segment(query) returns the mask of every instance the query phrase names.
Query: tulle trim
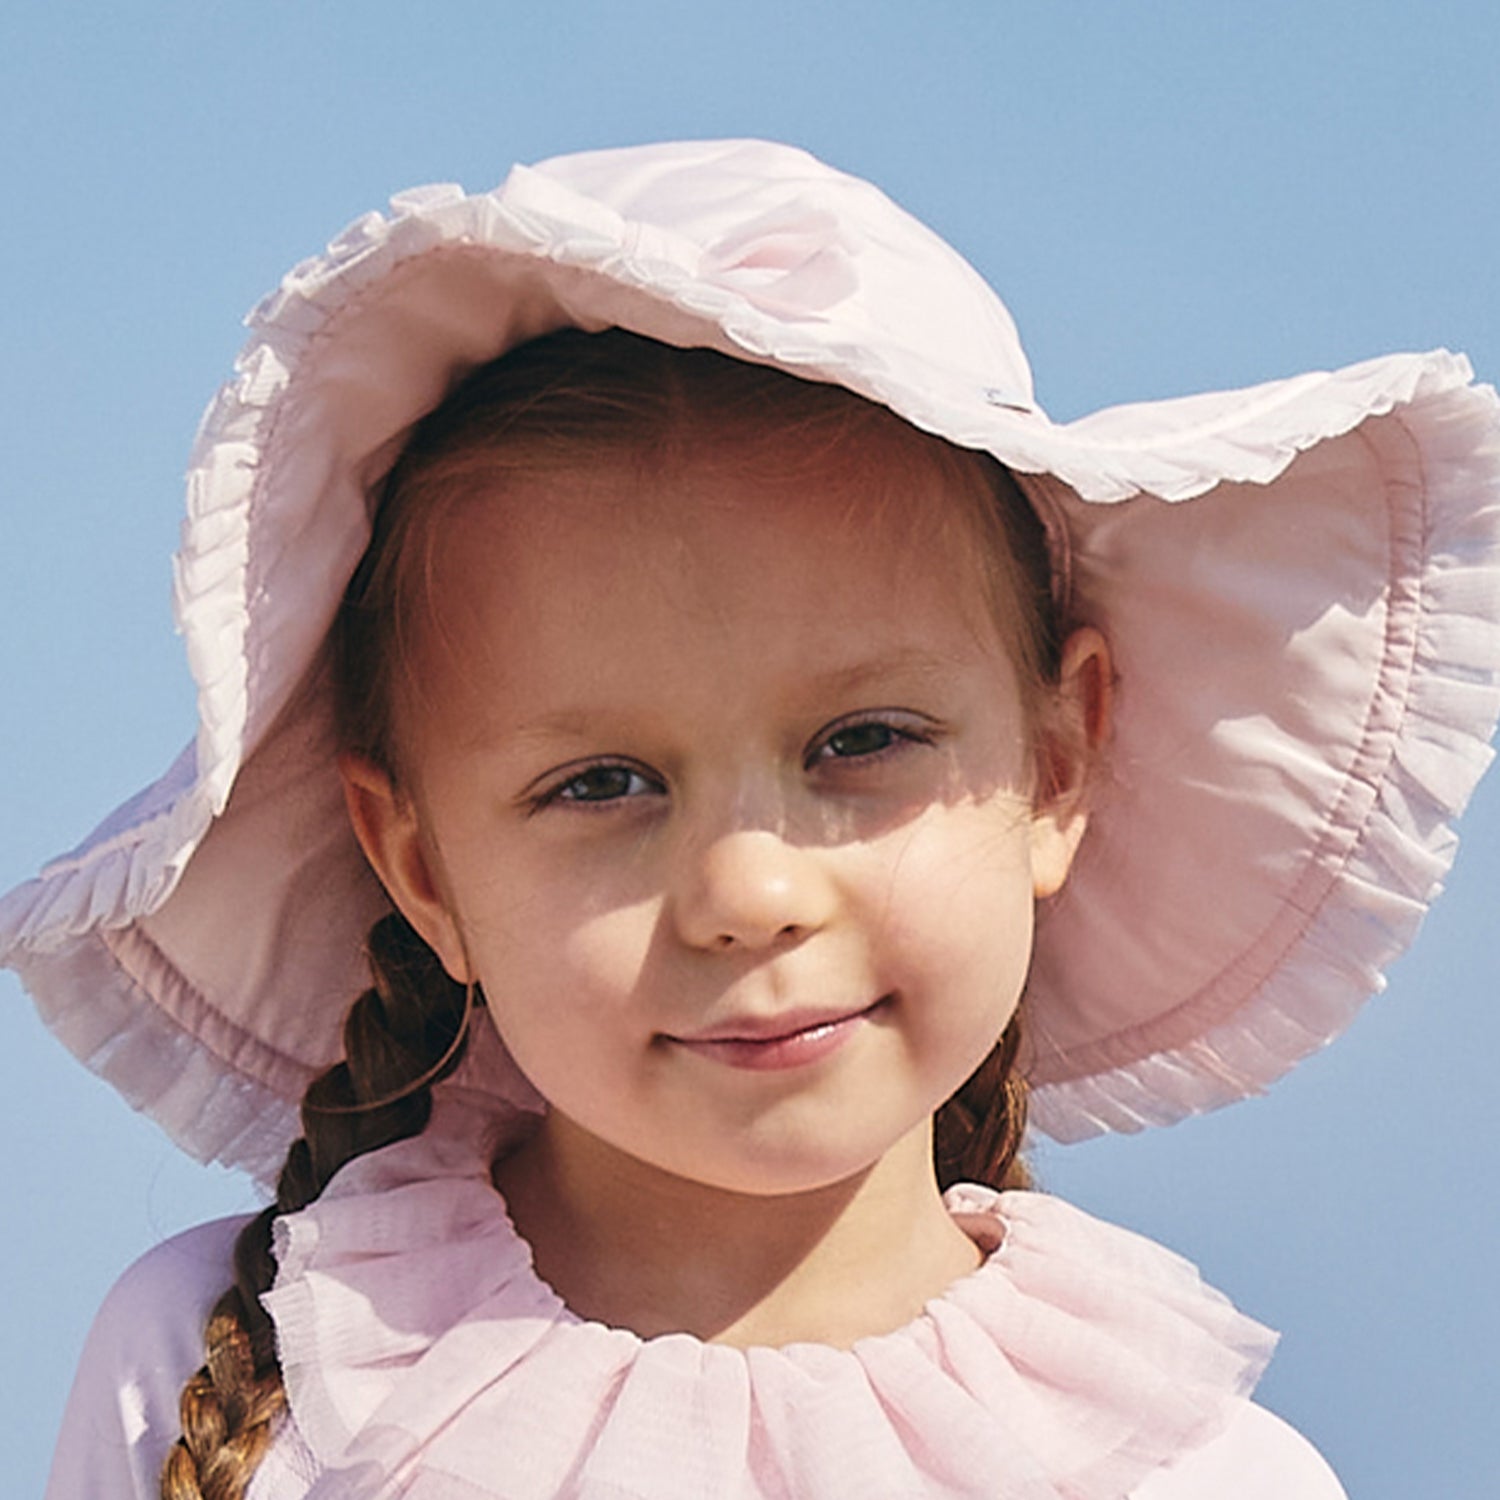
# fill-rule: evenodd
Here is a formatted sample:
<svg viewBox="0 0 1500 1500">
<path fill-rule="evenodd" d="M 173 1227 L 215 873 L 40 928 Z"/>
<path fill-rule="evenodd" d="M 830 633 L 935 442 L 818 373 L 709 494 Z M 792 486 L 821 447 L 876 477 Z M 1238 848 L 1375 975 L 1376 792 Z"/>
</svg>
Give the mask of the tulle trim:
<svg viewBox="0 0 1500 1500">
<path fill-rule="evenodd" d="M 110 946 L 110 932 L 90 932 L 41 957 L 20 949 L 7 956 L 53 1034 L 89 1069 L 114 1086 L 127 1103 L 156 1121 L 178 1145 L 202 1162 L 219 1161 L 244 1170 L 262 1184 L 274 1183 L 291 1141 L 300 1133 L 297 1104 L 312 1074 L 283 1058 L 275 1069 L 266 1070 L 264 1044 L 247 1032 L 238 1033 L 244 1051 L 256 1050 L 256 1069 L 209 1046 L 210 1028 L 185 1026 L 163 1003 L 164 988 L 145 990 Z M 191 993 L 179 976 L 170 988 Z M 230 1030 L 220 1017 L 219 1033 Z"/>
<path fill-rule="evenodd" d="M 1193 1267 L 1158 1246 L 1041 1195 L 962 1187 L 949 1194 L 949 1208 L 978 1238 L 1004 1236 L 981 1269 L 957 1283 L 910 1326 L 839 1351 L 811 1344 L 738 1351 L 681 1335 L 649 1339 L 577 1319 L 539 1279 L 491 1184 L 474 1129 L 436 1122 L 430 1134 L 351 1163 L 314 1206 L 277 1224 L 278 1282 L 268 1296 L 297 1427 L 324 1471 L 308 1499 L 395 1496 L 545 1500 L 573 1496 L 698 1500 L 705 1495 L 823 1500 L 857 1494 L 1116 1500 L 1153 1470 L 1206 1443 L 1225 1428 L 1268 1360 L 1275 1338 L 1202 1284 Z"/>
</svg>

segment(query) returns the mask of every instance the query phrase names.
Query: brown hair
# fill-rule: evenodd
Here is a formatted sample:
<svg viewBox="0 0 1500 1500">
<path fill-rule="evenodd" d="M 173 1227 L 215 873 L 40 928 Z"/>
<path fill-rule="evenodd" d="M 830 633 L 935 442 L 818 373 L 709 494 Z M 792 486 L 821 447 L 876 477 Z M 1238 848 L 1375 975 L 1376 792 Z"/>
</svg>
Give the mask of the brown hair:
<svg viewBox="0 0 1500 1500">
<path fill-rule="evenodd" d="M 432 544 L 442 518 L 473 481 L 502 471 L 557 472 L 603 456 L 644 464 L 665 462 L 707 432 L 726 444 L 748 439 L 769 459 L 765 435 L 776 434 L 775 461 L 792 465 L 875 452 L 883 469 L 895 458 L 930 475 L 935 465 L 952 493 L 968 502 L 958 522 L 976 530 L 993 610 L 1010 644 L 1037 754 L 1038 796 L 1048 795 L 1051 690 L 1058 678 L 1062 630 L 1052 605 L 1043 529 L 1007 471 L 992 459 L 920 433 L 886 410 L 839 387 L 809 382 L 705 350 L 677 350 L 617 329 L 590 335 L 570 328 L 532 341 L 475 371 L 416 427 L 383 488 L 371 542 L 350 584 L 330 638 L 338 741 L 402 782 L 400 717 L 412 682 L 411 631 L 430 601 Z M 302 1104 L 303 1136 L 291 1147 L 273 1204 L 244 1227 L 235 1245 L 235 1282 L 214 1307 L 206 1332 L 207 1360 L 181 1394 L 182 1436 L 169 1457 L 160 1486 L 164 1500 L 241 1500 L 285 1402 L 270 1320 L 259 1300 L 274 1280 L 271 1223 L 311 1202 L 349 1159 L 424 1130 L 431 1108 L 431 1089 L 461 1058 L 473 997 L 449 978 L 430 949 L 398 914 L 378 921 L 367 944 L 374 984 L 355 1001 L 344 1028 L 344 1059 L 312 1082 Z M 935 1116 L 934 1161 L 940 1187 L 966 1179 L 1004 1188 L 1030 1185 L 1019 1151 L 1027 1114 L 1019 1011 L 990 1054 Z"/>
</svg>

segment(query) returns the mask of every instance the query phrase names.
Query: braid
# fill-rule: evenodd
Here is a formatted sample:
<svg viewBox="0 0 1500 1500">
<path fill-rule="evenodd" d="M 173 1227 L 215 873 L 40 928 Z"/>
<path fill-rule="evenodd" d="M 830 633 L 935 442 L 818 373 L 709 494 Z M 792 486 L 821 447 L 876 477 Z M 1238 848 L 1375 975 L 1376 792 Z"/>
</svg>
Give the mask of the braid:
<svg viewBox="0 0 1500 1500">
<path fill-rule="evenodd" d="M 944 1190 L 959 1182 L 978 1182 L 1000 1190 L 1032 1186 L 1031 1174 L 1020 1154 L 1027 1116 L 1027 1084 L 1018 1063 L 1023 1039 L 1022 1012 L 1017 1011 L 994 1048 L 959 1090 L 936 1112 L 934 1123 L 934 1159 L 939 1185 Z"/>
<path fill-rule="evenodd" d="M 273 1423 L 286 1404 L 272 1324 L 259 1299 L 273 1282 L 272 1224 L 277 1217 L 298 1211 L 317 1198 L 340 1167 L 359 1155 L 422 1133 L 431 1114 L 433 1085 L 454 1071 L 464 1052 L 471 993 L 448 977 L 432 951 L 399 913 L 377 920 L 367 940 L 373 983 L 352 1005 L 344 1027 L 345 1058 L 312 1081 L 300 1107 L 304 1135 L 293 1143 L 279 1176 L 275 1203 L 247 1223 L 234 1247 L 234 1284 L 214 1305 L 205 1332 L 206 1362 L 186 1383 L 181 1398 L 182 1436 L 169 1454 L 161 1479 L 161 1500 L 241 1500 L 271 1438 Z"/>
</svg>

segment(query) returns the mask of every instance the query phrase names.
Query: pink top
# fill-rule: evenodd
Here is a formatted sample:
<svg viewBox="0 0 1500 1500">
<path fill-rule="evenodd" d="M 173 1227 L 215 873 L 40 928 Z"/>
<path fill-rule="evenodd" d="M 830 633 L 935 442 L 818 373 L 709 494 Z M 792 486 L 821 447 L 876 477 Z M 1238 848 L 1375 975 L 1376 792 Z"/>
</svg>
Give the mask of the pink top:
<svg viewBox="0 0 1500 1500">
<path fill-rule="evenodd" d="M 1190 1496 L 1341 1500 L 1339 1484 L 1303 1439 L 1246 1400 L 1275 1339 L 1201 1282 L 1192 1266 L 1158 1246 L 1042 1195 L 958 1187 L 949 1207 L 989 1256 L 905 1327 L 841 1351 L 809 1344 L 741 1351 L 678 1335 L 649 1339 L 578 1319 L 539 1278 L 487 1175 L 488 1152 L 472 1119 L 450 1111 L 440 1128 L 350 1164 L 315 1205 L 278 1223 L 279 1279 L 266 1301 L 278 1328 L 291 1411 L 251 1489 L 251 1500 L 319 1500 L 406 1496 L 419 1500 L 701 1500 L 713 1497 L 965 1496 L 995 1500 L 1186 1500 Z M 155 1494 L 156 1472 L 175 1431 L 180 1382 L 201 1360 L 202 1312 L 225 1285 L 230 1223 L 208 1226 L 156 1249 L 123 1279 L 99 1315 L 64 1425 L 47 1500 Z"/>
</svg>

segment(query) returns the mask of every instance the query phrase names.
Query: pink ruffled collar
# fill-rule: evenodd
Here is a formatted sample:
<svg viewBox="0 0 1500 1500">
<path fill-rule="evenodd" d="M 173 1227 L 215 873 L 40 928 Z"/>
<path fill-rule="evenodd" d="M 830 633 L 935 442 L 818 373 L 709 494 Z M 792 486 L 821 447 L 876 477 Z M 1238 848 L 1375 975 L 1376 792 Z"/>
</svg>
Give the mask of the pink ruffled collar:
<svg viewBox="0 0 1500 1500">
<path fill-rule="evenodd" d="M 1276 1338 L 1202 1283 L 1192 1266 L 1157 1245 L 1039 1194 L 954 1188 L 948 1205 L 981 1246 L 1002 1240 L 982 1267 L 933 1300 L 915 1322 L 842 1351 L 809 1344 L 741 1351 L 678 1335 L 648 1339 L 577 1318 L 538 1276 L 489 1179 L 482 1122 L 451 1110 L 422 1136 L 351 1163 L 316 1204 L 277 1223 L 279 1278 L 265 1301 L 276 1324 L 292 1414 L 322 1473 L 308 1499 L 403 1496 L 418 1500 L 681 1500 L 902 1495 L 1018 1500 L 1119 1500 L 1151 1472 L 1218 1435 L 1261 1374 Z"/>
</svg>

